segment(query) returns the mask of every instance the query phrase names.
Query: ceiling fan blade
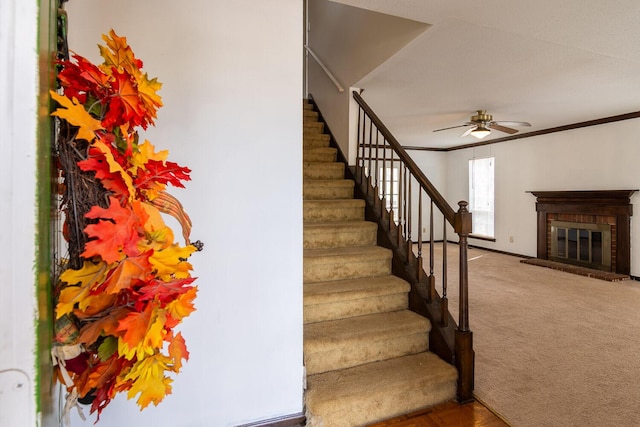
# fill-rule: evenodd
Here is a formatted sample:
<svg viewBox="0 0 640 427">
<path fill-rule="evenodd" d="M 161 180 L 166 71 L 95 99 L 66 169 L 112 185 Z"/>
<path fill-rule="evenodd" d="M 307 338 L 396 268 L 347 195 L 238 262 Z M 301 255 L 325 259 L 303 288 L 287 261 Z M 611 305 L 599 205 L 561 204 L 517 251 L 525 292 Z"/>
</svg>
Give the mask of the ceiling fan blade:
<svg viewBox="0 0 640 427">
<path fill-rule="evenodd" d="M 472 134 L 470 133 L 479 127 L 477 125 L 469 129 L 462 134 L 461 133 L 460 137 L 464 137 L 470 134 Z"/>
<path fill-rule="evenodd" d="M 469 122 L 462 125 L 460 125 L 449 127 L 433 130 L 433 132 L 436 132 L 446 130 L 463 127 L 474 125 L 473 123 L 469 123 Z"/>
<path fill-rule="evenodd" d="M 503 126 L 499 125 L 494 122 L 495 123 L 490 123 L 489 126 L 490 128 L 510 134 L 514 134 L 518 132 L 518 130 Z"/>
<path fill-rule="evenodd" d="M 508 126 L 524 126 L 529 127 L 532 125 L 531 124 L 527 122 L 517 121 L 495 121 L 491 123 Z"/>
</svg>

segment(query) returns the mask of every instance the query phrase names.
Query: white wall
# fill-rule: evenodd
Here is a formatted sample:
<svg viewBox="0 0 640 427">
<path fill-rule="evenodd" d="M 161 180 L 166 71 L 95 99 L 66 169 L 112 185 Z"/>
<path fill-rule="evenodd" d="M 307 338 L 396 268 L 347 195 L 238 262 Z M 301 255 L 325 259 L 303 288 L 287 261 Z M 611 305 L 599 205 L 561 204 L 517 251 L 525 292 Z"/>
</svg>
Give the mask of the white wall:
<svg viewBox="0 0 640 427">
<path fill-rule="evenodd" d="M 164 83 L 160 92 L 165 106 L 159 110 L 156 126 L 143 134 L 158 148 L 169 149 L 171 160 L 192 168 L 192 180 L 185 190 L 171 192 L 181 200 L 193 221 L 192 238 L 205 242 L 204 251 L 191 256 L 199 291 L 195 312 L 180 326 L 192 356 L 173 384 L 173 393 L 158 406 L 139 411 L 137 405 L 121 396 L 103 411 L 100 426 L 151 425 L 158 427 L 229 426 L 302 412 L 302 160 L 302 2 L 291 0 L 254 1 L 246 0 L 194 0 L 182 3 L 168 0 L 98 0 L 68 2 L 71 49 L 93 60 L 98 60 L 97 44 L 102 42 L 100 35 L 112 28 L 121 36 L 126 36 L 136 55 L 144 61 L 144 70 Z M 93 425 L 93 418 L 83 423 L 76 417 L 73 426 Z"/>
<path fill-rule="evenodd" d="M 0 397 L 0 426 L 35 426 L 37 418 L 36 387 L 37 380 L 35 355 L 36 341 L 35 325 L 37 320 L 36 287 L 37 280 L 34 266 L 36 262 L 36 171 L 38 67 L 37 46 L 38 2 L 25 2 L 18 0 L 0 0 L 0 156 L 3 164 L 0 168 L 0 259 L 0 276 L 2 280 L 0 284 Z"/>
<path fill-rule="evenodd" d="M 595 190 L 640 189 L 640 146 L 637 141 L 640 130 L 640 120 L 634 119 L 624 121 L 473 148 L 447 152 L 447 198 L 451 200 L 468 199 L 468 160 L 474 157 L 494 156 L 496 160 L 495 167 L 495 230 L 496 243 L 470 239 L 470 244 L 530 256 L 536 256 L 536 223 L 535 197 L 526 191 L 539 190 Z M 640 213 L 636 212 L 631 225 L 631 275 L 640 276 L 640 234 L 634 231 L 640 229 Z M 636 206 L 640 200 L 640 194 L 636 193 L 630 201 Z M 508 241 L 513 235 L 513 242 Z"/>
<path fill-rule="evenodd" d="M 349 125 L 349 103 L 352 96 L 348 89 L 404 46 L 426 30 L 427 24 L 346 5 L 326 0 L 308 0 L 309 29 L 308 44 L 345 89 L 341 94 L 314 59 L 309 56 L 309 91 L 320 108 L 343 152 L 347 155 L 348 151 Z"/>
</svg>

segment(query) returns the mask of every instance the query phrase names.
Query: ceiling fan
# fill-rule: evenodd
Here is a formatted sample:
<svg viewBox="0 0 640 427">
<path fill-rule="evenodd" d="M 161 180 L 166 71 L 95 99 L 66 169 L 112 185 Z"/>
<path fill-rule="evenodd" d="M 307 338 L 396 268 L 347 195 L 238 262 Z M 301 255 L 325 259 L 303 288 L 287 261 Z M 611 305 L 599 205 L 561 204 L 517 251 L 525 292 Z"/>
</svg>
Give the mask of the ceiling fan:
<svg viewBox="0 0 640 427">
<path fill-rule="evenodd" d="M 455 128 L 473 126 L 464 132 L 460 137 L 471 135 L 479 139 L 481 139 L 489 135 L 493 129 L 510 134 L 514 134 L 519 131 L 507 126 L 531 126 L 531 124 L 527 122 L 511 121 L 493 121 L 493 117 L 491 114 L 487 114 L 486 110 L 477 110 L 475 115 L 471 116 L 470 121 L 464 124 L 456 126 L 438 129 L 434 130 L 433 132 L 441 131 Z"/>
</svg>

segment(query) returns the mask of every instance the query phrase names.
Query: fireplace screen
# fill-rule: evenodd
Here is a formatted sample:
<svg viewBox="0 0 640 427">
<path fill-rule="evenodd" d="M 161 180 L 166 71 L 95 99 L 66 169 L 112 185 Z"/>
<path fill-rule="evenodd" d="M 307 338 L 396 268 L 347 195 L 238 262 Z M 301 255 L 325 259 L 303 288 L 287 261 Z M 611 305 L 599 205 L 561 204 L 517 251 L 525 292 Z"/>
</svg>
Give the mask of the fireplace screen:
<svg viewBox="0 0 640 427">
<path fill-rule="evenodd" d="M 550 259 L 557 261 L 574 264 L 607 271 L 611 271 L 611 226 L 607 224 L 593 224 L 558 221 L 551 221 L 551 248 Z"/>
</svg>

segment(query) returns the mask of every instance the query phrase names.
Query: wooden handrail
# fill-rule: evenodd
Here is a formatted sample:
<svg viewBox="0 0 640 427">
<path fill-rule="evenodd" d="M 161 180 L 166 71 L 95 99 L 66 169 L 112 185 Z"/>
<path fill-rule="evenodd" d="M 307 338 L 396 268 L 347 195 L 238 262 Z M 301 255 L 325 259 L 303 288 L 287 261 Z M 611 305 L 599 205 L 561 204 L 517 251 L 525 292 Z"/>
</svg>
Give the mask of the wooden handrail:
<svg viewBox="0 0 640 427">
<path fill-rule="evenodd" d="M 353 97 L 386 139 L 399 157 L 409 170 L 415 177 L 418 182 L 427 192 L 431 198 L 450 224 L 454 227 L 455 221 L 455 211 L 448 203 L 440 193 L 424 174 L 402 147 L 401 145 L 388 129 L 363 99 L 357 91 L 352 91 Z"/>
<path fill-rule="evenodd" d="M 458 400 L 465 402 L 473 399 L 474 377 L 474 354 L 469 319 L 468 276 L 468 237 L 472 231 L 472 215 L 468 210 L 466 201 L 459 201 L 457 212 L 452 208 L 357 91 L 352 91 L 353 97 L 360 107 L 358 115 L 358 139 L 355 172 L 355 178 L 377 218 L 387 242 L 403 265 L 396 268 L 412 285 L 413 299 L 412 308 L 430 318 L 432 325 L 431 336 L 436 332 L 439 341 L 437 353 L 444 359 L 454 363 L 458 371 L 458 383 L 457 390 Z M 451 318 L 448 307 L 446 239 L 447 223 L 451 225 L 459 238 L 459 318 L 457 326 Z M 442 296 L 435 289 L 434 264 L 433 205 L 442 213 L 445 220 L 443 231 L 443 271 Z M 429 277 L 425 281 L 422 256 L 422 193 L 430 198 L 430 254 Z M 413 255 L 410 226 L 412 219 L 411 209 L 407 210 L 407 200 L 410 207 L 412 197 L 411 182 L 413 178 L 418 184 L 418 256 Z M 395 175 L 396 163 L 400 165 Z M 423 303 L 415 303 L 417 297 Z"/>
</svg>

